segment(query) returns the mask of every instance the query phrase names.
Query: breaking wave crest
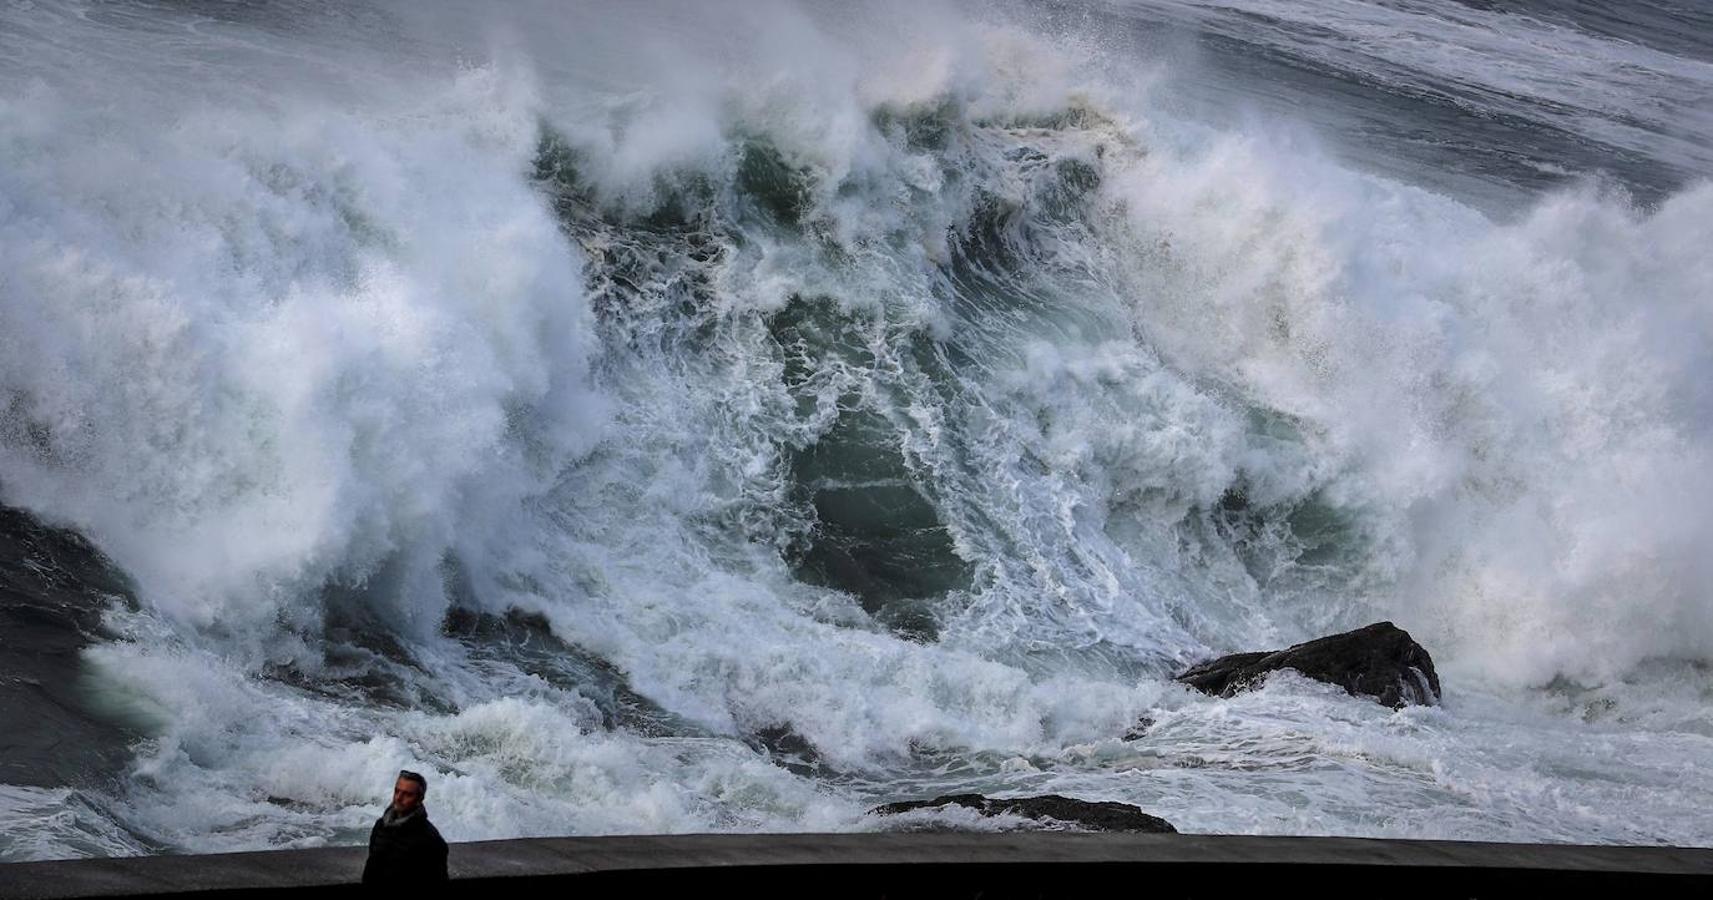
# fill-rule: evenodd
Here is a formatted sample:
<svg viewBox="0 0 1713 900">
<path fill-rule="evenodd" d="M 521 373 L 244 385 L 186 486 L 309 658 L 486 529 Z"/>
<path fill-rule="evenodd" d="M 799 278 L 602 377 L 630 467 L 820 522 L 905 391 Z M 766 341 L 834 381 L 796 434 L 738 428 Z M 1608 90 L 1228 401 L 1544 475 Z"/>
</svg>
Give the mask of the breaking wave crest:
<svg viewBox="0 0 1713 900">
<path fill-rule="evenodd" d="M 87 846 L 215 849 L 352 840 L 375 787 L 404 759 L 428 766 L 457 838 L 574 832 L 867 827 L 866 802 L 917 786 L 1094 784 L 1197 829 L 1621 839 L 1617 825 L 1576 825 L 1529 780 L 1462 816 L 1373 820 L 1356 795 L 1428 788 L 1420 810 L 1488 785 L 1491 757 L 1444 763 L 1444 709 L 1308 724 L 1335 703 L 1292 680 L 1255 698 L 1258 759 L 1306 740 L 1337 758 L 1341 729 L 1365 728 L 1379 787 L 1329 781 L 1308 814 L 1264 797 L 1232 810 L 1226 781 L 1097 782 L 1136 763 L 1114 738 L 1146 711 L 1190 754 L 1213 726 L 1167 679 L 1188 661 L 1392 618 L 1432 648 L 1455 693 L 1624 683 L 1649 667 L 1713 659 L 1710 309 L 1713 186 L 1694 186 L 1647 210 L 1596 184 L 1561 191 L 1505 222 L 1450 197 L 1352 170 L 1294 131 L 1205 128 L 1158 106 L 1145 65 L 1083 35 L 894 9 L 890 19 L 779 5 L 720 18 L 686 10 L 664 36 L 635 13 L 589 10 L 577 32 L 546 19 L 484 33 L 490 51 L 446 65 L 403 14 L 401 49 L 333 67 L 291 91 L 262 90 L 242 69 L 253 48 L 313 44 L 284 26 L 221 20 L 195 26 L 17 14 L 19 25 L 108 53 L 110 71 L 4 71 L 0 127 L 0 500 L 83 532 L 135 581 L 140 607 L 109 614 L 120 637 L 85 651 L 95 696 L 144 734 L 133 765 L 98 805 L 130 835 Z M 1648 836 L 1706 842 L 1668 803 Z M 168 39 L 191 46 L 185 72 L 156 55 Z M 1670 751 L 1636 764 L 1670 771 Z"/>
</svg>

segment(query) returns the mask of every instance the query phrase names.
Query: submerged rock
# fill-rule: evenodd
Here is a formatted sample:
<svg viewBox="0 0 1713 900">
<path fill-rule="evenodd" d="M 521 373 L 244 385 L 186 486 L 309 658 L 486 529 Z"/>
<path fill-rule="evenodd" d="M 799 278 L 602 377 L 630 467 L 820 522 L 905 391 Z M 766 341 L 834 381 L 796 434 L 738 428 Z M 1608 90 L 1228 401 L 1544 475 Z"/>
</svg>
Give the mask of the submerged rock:
<svg viewBox="0 0 1713 900">
<path fill-rule="evenodd" d="M 805 777 L 828 776 L 838 774 L 824 760 L 813 744 L 787 724 L 776 724 L 757 730 L 752 737 L 751 745 L 766 753 L 774 763 L 798 775 Z"/>
<path fill-rule="evenodd" d="M 49 524 L 25 511 L 0 505 L 0 785 L 52 788 L 101 782 L 123 767 L 131 744 L 142 736 L 133 723 L 124 721 L 91 694 L 83 652 L 87 646 L 114 638 L 103 621 L 104 613 L 113 608 L 136 609 L 131 581 L 91 543 L 77 532 Z"/>
<path fill-rule="evenodd" d="M 1430 655 L 1405 632 L 1387 620 L 1363 628 L 1302 643 L 1283 650 L 1233 654 L 1194 666 L 1175 678 L 1208 694 L 1228 697 L 1259 684 L 1269 672 L 1285 668 L 1293 669 L 1308 677 L 1340 686 L 1352 695 L 1367 696 L 1395 709 L 1408 705 L 1435 705 L 1441 697 L 1440 685 Z"/>
<path fill-rule="evenodd" d="M 1152 717 L 1143 714 L 1126 732 L 1122 737 L 1123 742 L 1132 742 L 1144 738 L 1156 722 Z"/>
<path fill-rule="evenodd" d="M 870 810 L 872 814 L 891 815 L 918 810 L 958 806 L 972 809 L 985 816 L 1013 815 L 1050 823 L 1060 823 L 1091 831 L 1122 832 L 1175 833 L 1175 827 L 1165 820 L 1148 814 L 1132 805 L 1108 801 L 1087 801 L 1055 795 L 1009 798 L 990 798 L 977 794 L 943 795 L 930 800 L 905 801 L 886 804 Z"/>
</svg>

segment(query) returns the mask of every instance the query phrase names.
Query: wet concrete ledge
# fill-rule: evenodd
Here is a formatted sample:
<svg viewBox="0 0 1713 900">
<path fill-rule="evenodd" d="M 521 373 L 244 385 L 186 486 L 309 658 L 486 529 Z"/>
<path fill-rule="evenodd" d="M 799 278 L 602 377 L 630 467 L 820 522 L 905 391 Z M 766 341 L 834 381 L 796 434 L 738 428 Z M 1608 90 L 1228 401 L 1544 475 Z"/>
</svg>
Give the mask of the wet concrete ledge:
<svg viewBox="0 0 1713 900">
<path fill-rule="evenodd" d="M 1088 896 L 1111 886 L 1156 897 L 1220 896 L 1241 889 L 1268 893 L 1382 891 L 1389 896 L 1502 896 L 1545 889 L 1641 890 L 1652 896 L 1713 896 L 1713 849 L 1507 844 L 1341 838 L 1037 833 L 935 833 L 634 836 L 525 839 L 454 844 L 450 854 L 454 893 L 551 894 L 656 890 L 701 892 L 730 890 L 811 896 Z M 0 864 L 0 898 L 356 894 L 365 849 L 339 847 L 226 854 Z"/>
</svg>

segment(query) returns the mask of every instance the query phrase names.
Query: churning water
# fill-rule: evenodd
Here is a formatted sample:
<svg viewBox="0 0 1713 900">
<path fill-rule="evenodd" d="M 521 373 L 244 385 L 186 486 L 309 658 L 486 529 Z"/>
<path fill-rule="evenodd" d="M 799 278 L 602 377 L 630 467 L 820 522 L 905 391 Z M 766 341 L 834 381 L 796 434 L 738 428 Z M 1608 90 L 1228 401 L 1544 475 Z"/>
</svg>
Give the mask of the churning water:
<svg viewBox="0 0 1713 900">
<path fill-rule="evenodd" d="M 862 830 L 892 827 L 868 807 L 943 792 L 1055 793 L 1136 804 L 1187 831 L 1713 845 L 1713 185 L 1713 11 L 1659 1 L 1575 13 L 1444 0 L 949 4 L 5 2 L 0 7 L 0 503 L 0 673 L 13 742 L 0 757 L 0 859 L 358 843 L 400 766 L 429 772 L 434 817 L 449 839 L 628 832 Z M 1288 673 L 1232 700 L 1194 695 L 1170 675 L 1214 653 L 1273 647 L 1384 618 L 1410 630 L 1440 664 L 1445 703 L 1393 711 Z"/>
</svg>

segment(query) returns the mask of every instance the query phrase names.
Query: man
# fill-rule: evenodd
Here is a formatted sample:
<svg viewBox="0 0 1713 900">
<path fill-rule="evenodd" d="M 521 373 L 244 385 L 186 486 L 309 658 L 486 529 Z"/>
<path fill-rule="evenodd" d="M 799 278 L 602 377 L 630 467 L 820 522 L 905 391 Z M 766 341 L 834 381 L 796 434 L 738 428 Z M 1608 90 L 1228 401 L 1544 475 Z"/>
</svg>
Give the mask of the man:
<svg viewBox="0 0 1713 900">
<path fill-rule="evenodd" d="M 368 858 L 362 876 L 362 883 L 384 885 L 448 881 L 447 845 L 435 827 L 430 823 L 423 803 L 427 785 L 423 775 L 402 769 L 395 785 L 391 804 L 376 823 L 371 833 Z"/>
</svg>

